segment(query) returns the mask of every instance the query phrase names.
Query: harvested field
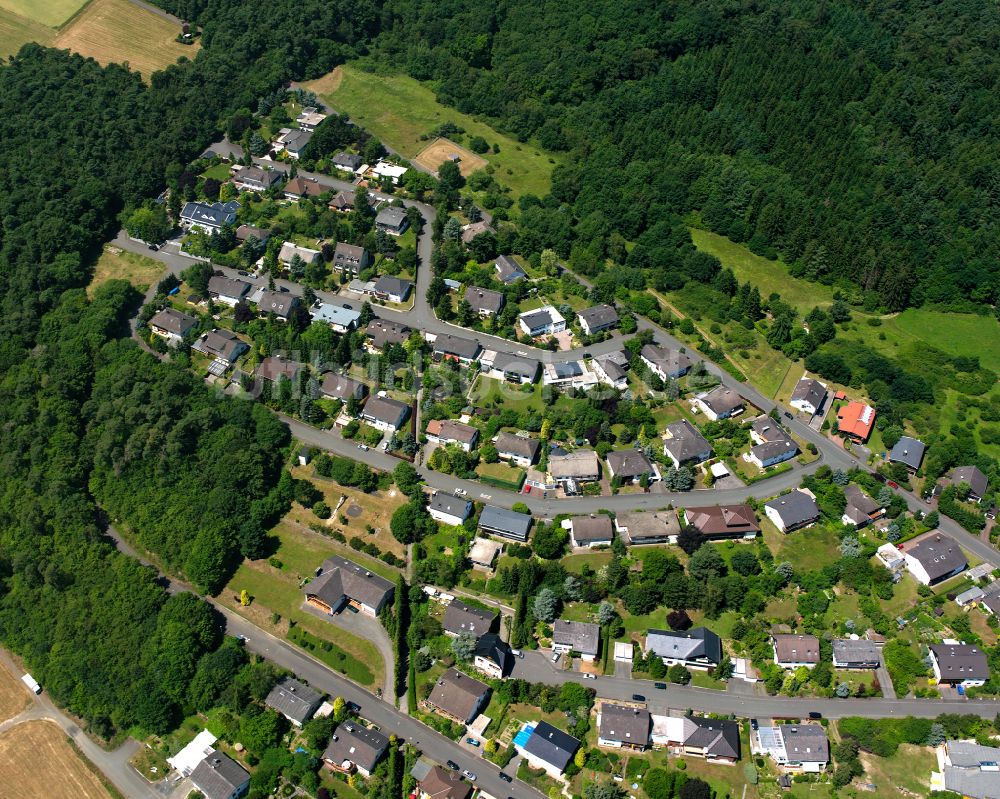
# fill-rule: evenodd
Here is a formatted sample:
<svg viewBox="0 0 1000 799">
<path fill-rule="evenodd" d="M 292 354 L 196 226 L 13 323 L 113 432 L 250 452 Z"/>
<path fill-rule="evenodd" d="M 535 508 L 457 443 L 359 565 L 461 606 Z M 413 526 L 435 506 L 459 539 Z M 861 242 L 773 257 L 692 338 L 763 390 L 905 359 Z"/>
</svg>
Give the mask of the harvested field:
<svg viewBox="0 0 1000 799">
<path fill-rule="evenodd" d="M 96 265 L 92 280 L 87 289 L 88 294 L 92 296 L 95 289 L 106 281 L 113 279 L 121 279 L 127 281 L 144 293 L 152 284 L 160 279 L 165 271 L 165 266 L 160 261 L 122 249 L 113 245 L 106 245 Z"/>
<path fill-rule="evenodd" d="M 183 45 L 175 41 L 179 28 L 171 22 L 127 0 L 92 0 L 87 6 L 55 39 L 54 46 L 68 49 L 93 58 L 103 65 L 127 62 L 131 68 L 147 76 L 174 63 L 182 56 L 194 58 L 200 45 Z"/>
<path fill-rule="evenodd" d="M 55 35 L 55 31 L 36 21 L 8 11 L 0 0 L 0 59 L 6 58 L 17 53 L 24 44 L 30 42 L 37 42 L 44 45 L 50 44 Z"/>
<path fill-rule="evenodd" d="M 4 786 L 4 795 L 13 799 L 111 799 L 111 795 L 67 741 L 65 733 L 55 724 L 45 721 L 31 721 L 17 725 L 0 736 L 0 785 Z"/>
<path fill-rule="evenodd" d="M 85 4 L 85 0 L 0 0 L 0 9 L 4 9 L 22 17 L 53 28 L 60 26 L 72 17 Z"/>
<path fill-rule="evenodd" d="M 26 688 L 20 681 L 19 677 L 11 673 L 4 667 L 0 665 L 0 722 L 12 718 L 22 711 L 28 704 L 29 696 Z"/>
<path fill-rule="evenodd" d="M 486 167 L 487 161 L 469 150 L 447 139 L 439 137 L 422 149 L 414 158 L 414 162 L 435 173 L 439 167 L 453 155 L 459 156 L 458 166 L 461 174 L 466 178 L 477 170 Z"/>
</svg>

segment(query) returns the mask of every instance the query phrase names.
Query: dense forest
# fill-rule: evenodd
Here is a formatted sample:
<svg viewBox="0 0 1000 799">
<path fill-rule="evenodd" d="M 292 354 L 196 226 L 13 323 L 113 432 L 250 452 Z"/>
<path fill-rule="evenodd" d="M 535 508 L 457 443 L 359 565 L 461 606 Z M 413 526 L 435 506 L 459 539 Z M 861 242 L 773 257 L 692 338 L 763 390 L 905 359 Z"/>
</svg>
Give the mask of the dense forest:
<svg viewBox="0 0 1000 799">
<path fill-rule="evenodd" d="M 996 166 L 1000 12 L 995 5 L 963 0 L 903 0 L 881 3 L 767 0 L 681 0 L 669 3 L 599 0 L 582 9 L 549 0 L 540 3 L 389 0 L 371 62 L 401 66 L 416 78 L 436 81 L 439 98 L 465 112 L 491 117 L 497 126 L 554 151 L 568 151 L 568 162 L 554 172 L 554 198 L 573 207 L 577 245 L 606 256 L 614 233 L 634 240 L 672 213 L 699 212 L 703 224 L 764 254 L 781 254 L 801 277 L 849 286 L 856 301 L 890 310 L 932 302 L 965 309 L 995 303 L 1000 289 L 1000 243 L 995 235 L 1000 179 Z M 649 254 L 637 246 L 628 259 L 643 267 Z M 672 270 L 677 264 L 661 261 L 650 266 Z"/>
</svg>

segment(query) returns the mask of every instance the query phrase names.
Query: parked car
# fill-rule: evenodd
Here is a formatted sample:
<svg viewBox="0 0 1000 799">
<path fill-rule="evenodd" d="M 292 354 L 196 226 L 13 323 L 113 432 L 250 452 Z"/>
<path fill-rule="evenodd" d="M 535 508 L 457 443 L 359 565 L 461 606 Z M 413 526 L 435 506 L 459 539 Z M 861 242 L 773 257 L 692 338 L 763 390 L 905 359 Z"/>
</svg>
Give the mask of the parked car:
<svg viewBox="0 0 1000 799">
<path fill-rule="evenodd" d="M 365 444 L 358 444 L 357 447 L 360 450 L 364 451 L 368 451 L 369 450 L 369 446 Z"/>
<path fill-rule="evenodd" d="M 751 729 L 755 731 L 758 730 L 759 726 L 758 722 L 756 718 L 751 718 L 750 721 Z"/>
<path fill-rule="evenodd" d="M 653 687 L 660 690 L 664 690 L 668 687 L 667 686 L 665 682 L 655 682 Z"/>
<path fill-rule="evenodd" d="M 156 244 L 150 244 L 149 246 L 148 244 L 148 249 L 152 251 L 158 251 L 160 247 Z"/>
<path fill-rule="evenodd" d="M 463 775 L 471 781 L 475 782 L 477 778 L 476 774 L 465 768 L 462 772 Z"/>
<path fill-rule="evenodd" d="M 457 771 L 460 767 L 455 762 L 451 760 L 447 760 L 446 763 L 447 767 L 453 770 Z"/>
<path fill-rule="evenodd" d="M 512 778 L 507 774 L 501 771 L 499 774 L 500 779 L 508 783 L 512 783 Z"/>
<path fill-rule="evenodd" d="M 583 673 L 582 678 L 586 680 L 588 679 L 592 680 L 596 679 L 595 675 L 590 673 Z"/>
<path fill-rule="evenodd" d="M 480 745 L 479 741 L 474 738 L 470 737 L 465 738 L 466 742 L 467 743 L 475 747 L 479 747 Z"/>
<path fill-rule="evenodd" d="M 822 719 L 822 713 L 815 711 L 811 711 L 808 715 L 810 719 L 819 720 L 817 719 Z"/>
<path fill-rule="evenodd" d="M 632 696 L 632 700 L 635 701 L 646 701 L 646 697 L 644 695 L 638 694 L 633 694 Z"/>
<path fill-rule="evenodd" d="M 517 649 L 512 649 L 511 652 L 513 656 L 524 659 L 523 658 L 523 653 L 521 650 Z"/>
<path fill-rule="evenodd" d="M 783 413 L 785 417 L 789 419 L 793 419 L 793 415 L 789 412 L 788 411 L 784 411 Z"/>
<path fill-rule="evenodd" d="M 468 495 L 466 490 L 461 488 L 457 488 L 454 493 L 458 496 L 464 496 Z"/>
<path fill-rule="evenodd" d="M 560 653 L 556 652 L 554 652 L 551 657 L 551 661 L 553 662 L 557 662 L 558 661 L 560 657 Z"/>
</svg>

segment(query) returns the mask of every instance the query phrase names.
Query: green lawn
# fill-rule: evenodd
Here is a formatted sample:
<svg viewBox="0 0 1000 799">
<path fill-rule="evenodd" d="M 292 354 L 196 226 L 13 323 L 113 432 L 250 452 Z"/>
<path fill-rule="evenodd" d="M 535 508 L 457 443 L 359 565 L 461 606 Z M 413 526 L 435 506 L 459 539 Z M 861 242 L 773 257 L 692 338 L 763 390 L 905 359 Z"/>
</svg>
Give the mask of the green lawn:
<svg viewBox="0 0 1000 799">
<path fill-rule="evenodd" d="M 39 22 L 9 11 L 0 4 L 0 59 L 4 59 L 17 53 L 26 42 L 37 42 L 47 46 L 55 36 L 55 30 Z"/>
<path fill-rule="evenodd" d="M 523 480 L 525 474 L 523 469 L 511 466 L 503 462 L 493 463 L 484 463 L 477 465 L 476 471 L 480 476 L 511 483 L 518 483 Z"/>
<path fill-rule="evenodd" d="M 526 411 L 541 412 L 546 407 L 542 397 L 542 385 L 540 381 L 532 386 L 530 391 L 522 391 L 521 388 L 481 374 L 477 379 L 470 398 L 472 402 L 480 407 L 507 407 L 519 412 Z"/>
<path fill-rule="evenodd" d="M 887 758 L 862 753 L 861 758 L 867 774 L 860 781 L 873 783 L 876 787 L 874 792 L 860 794 L 878 799 L 894 799 L 902 795 L 913 796 L 926 796 L 929 790 L 930 773 L 937 770 L 937 758 L 933 749 L 906 744 L 901 744 L 895 754 Z"/>
<path fill-rule="evenodd" d="M 579 573 L 586 564 L 596 571 L 611 562 L 612 554 L 609 550 L 600 552 L 587 552 L 569 555 L 562 558 L 560 562 L 567 571 Z"/>
<path fill-rule="evenodd" d="M 50 27 L 57 27 L 63 24 L 85 4 L 84 0 L 47 0 L 43 3 L 36 0 L 0 0 L 0 8 Z"/>
<path fill-rule="evenodd" d="M 231 174 L 230 169 L 231 165 L 227 163 L 219 163 L 205 170 L 200 176 L 204 178 L 213 178 L 220 181 L 224 181 L 229 179 Z"/>
<path fill-rule="evenodd" d="M 786 535 L 777 530 L 767 518 L 761 520 L 762 533 L 766 543 L 773 554 L 776 562 L 787 560 L 797 569 L 816 569 L 839 558 L 839 539 L 833 531 L 821 525 L 795 531 Z"/>
<path fill-rule="evenodd" d="M 548 191 L 555 159 L 536 145 L 529 143 L 522 144 L 472 117 L 440 104 L 429 86 L 404 75 L 378 75 L 364 72 L 353 65 L 343 65 L 331 75 L 304 85 L 318 92 L 334 109 L 349 114 L 354 121 L 406 157 L 413 158 L 428 142 L 420 139 L 445 122 L 454 123 L 465 130 L 465 138 L 458 144 L 467 145 L 469 136 L 483 136 L 491 146 L 495 143 L 499 146 L 499 153 L 489 152 L 481 156 L 496 168 L 495 176 L 504 185 L 509 186 L 515 195 L 531 193 L 543 197 Z"/>
</svg>

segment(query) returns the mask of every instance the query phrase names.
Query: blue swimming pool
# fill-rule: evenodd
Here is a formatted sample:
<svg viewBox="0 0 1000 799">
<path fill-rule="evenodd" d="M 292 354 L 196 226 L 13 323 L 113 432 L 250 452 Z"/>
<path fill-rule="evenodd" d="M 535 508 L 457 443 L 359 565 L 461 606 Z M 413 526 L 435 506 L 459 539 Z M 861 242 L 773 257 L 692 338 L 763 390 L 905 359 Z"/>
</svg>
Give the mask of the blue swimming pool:
<svg viewBox="0 0 1000 799">
<path fill-rule="evenodd" d="M 531 736 L 535 728 L 535 724 L 527 724 L 518 732 L 513 741 L 514 745 L 522 747 L 526 745 L 528 740 Z"/>
</svg>

